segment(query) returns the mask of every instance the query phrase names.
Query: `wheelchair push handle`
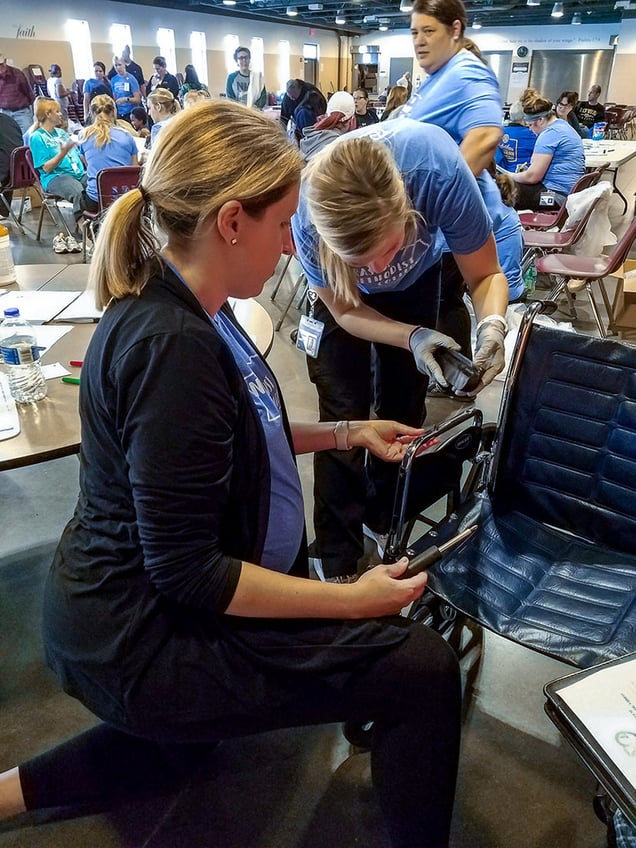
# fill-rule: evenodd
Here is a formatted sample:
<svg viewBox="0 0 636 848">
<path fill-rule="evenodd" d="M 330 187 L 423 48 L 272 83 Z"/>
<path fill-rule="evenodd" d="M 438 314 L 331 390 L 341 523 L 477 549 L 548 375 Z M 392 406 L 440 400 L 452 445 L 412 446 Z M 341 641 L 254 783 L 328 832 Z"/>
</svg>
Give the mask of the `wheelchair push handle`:
<svg viewBox="0 0 636 848">
<path fill-rule="evenodd" d="M 436 562 L 450 549 L 459 544 L 474 533 L 477 529 L 477 525 L 472 525 L 456 535 L 446 542 L 438 547 L 434 545 L 429 547 L 422 552 L 411 559 L 407 568 L 400 579 L 404 579 L 412 577 L 427 569 Z"/>
</svg>

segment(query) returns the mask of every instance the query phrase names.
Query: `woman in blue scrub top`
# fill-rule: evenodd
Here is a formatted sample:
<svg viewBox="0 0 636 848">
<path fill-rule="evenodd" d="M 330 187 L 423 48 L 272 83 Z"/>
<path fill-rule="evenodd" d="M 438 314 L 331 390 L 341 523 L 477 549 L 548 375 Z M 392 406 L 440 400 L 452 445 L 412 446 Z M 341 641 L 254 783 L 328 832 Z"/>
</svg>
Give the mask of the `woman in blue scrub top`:
<svg viewBox="0 0 636 848">
<path fill-rule="evenodd" d="M 428 76 L 403 109 L 402 115 L 422 122 L 435 124 L 448 132 L 458 145 L 472 173 L 479 178 L 480 188 L 492 219 L 499 260 L 509 284 L 509 298 L 512 302 L 524 294 L 520 263 L 523 250 L 522 227 L 514 210 L 504 204 L 492 178 L 485 170 L 492 162 L 502 134 L 502 107 L 498 83 L 494 73 L 474 51 L 479 51 L 463 37 L 467 21 L 465 8 L 461 0 L 416 0 L 411 18 L 411 32 L 417 61 Z M 454 338 L 466 355 L 470 355 L 470 319 L 463 301 L 465 285 L 451 254 L 445 253 L 443 263 L 442 288 L 438 329 Z"/>
</svg>

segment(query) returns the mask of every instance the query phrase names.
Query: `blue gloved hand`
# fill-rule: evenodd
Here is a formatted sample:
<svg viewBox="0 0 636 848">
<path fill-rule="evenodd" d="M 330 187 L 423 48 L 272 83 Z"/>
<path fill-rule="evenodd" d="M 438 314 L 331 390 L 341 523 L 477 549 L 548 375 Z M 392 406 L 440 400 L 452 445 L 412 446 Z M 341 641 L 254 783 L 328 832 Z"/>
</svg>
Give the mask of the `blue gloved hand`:
<svg viewBox="0 0 636 848">
<path fill-rule="evenodd" d="M 474 365 L 481 369 L 482 373 L 481 379 L 482 387 L 487 385 L 505 368 L 505 354 L 504 341 L 507 330 L 507 324 L 503 317 L 494 315 L 487 317 L 478 324 L 476 336 L 476 350 L 474 358 Z"/>
<path fill-rule="evenodd" d="M 409 340 L 409 346 L 413 355 L 418 370 L 443 387 L 448 387 L 448 383 L 444 377 L 442 369 L 434 355 L 435 350 L 439 348 L 446 348 L 452 350 L 459 350 L 460 346 L 454 339 L 435 330 L 422 327 L 419 327 L 411 333 Z"/>
</svg>

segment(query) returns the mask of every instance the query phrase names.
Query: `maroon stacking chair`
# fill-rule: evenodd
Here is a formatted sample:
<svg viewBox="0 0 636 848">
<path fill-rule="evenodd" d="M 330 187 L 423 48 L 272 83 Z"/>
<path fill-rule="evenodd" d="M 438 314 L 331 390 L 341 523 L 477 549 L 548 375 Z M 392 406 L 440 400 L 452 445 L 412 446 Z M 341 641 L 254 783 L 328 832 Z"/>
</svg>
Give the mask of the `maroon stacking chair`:
<svg viewBox="0 0 636 848">
<path fill-rule="evenodd" d="M 141 165 L 130 165 L 103 169 L 97 174 L 98 208 L 97 212 L 83 211 L 85 223 L 83 230 L 83 261 L 86 262 L 87 256 L 87 232 L 89 230 L 94 243 L 96 236 L 96 228 L 109 206 L 123 194 L 134 188 L 138 187 L 141 170 Z"/>
<path fill-rule="evenodd" d="M 523 212 L 519 213 L 519 218 L 524 229 L 529 229 L 545 231 L 555 227 L 561 229 L 568 217 L 565 201 L 557 212 Z M 597 169 L 590 171 L 582 176 L 574 185 L 568 196 L 576 193 L 595 185 L 599 182 L 601 176 L 608 167 L 610 163 L 602 163 Z"/>
<path fill-rule="evenodd" d="M 612 322 L 612 308 L 604 282 L 604 278 L 613 274 L 618 270 L 628 257 L 633 244 L 636 239 L 636 217 L 626 232 L 608 256 L 589 257 L 558 253 L 549 254 L 538 259 L 536 264 L 537 270 L 553 277 L 555 284 L 547 299 L 554 300 L 566 287 L 571 280 L 580 280 L 584 281 L 592 310 L 601 338 L 607 338 L 607 331 L 602 322 L 592 288 L 594 282 L 598 283 L 603 303 L 607 312 L 610 327 Z"/>
<path fill-rule="evenodd" d="M 34 187 L 39 191 L 39 182 L 37 174 L 33 167 L 29 148 L 25 146 L 14 148 L 10 155 L 9 170 L 9 182 L 0 188 L 0 197 L 8 212 L 10 217 L 24 235 L 24 229 L 21 222 L 23 213 L 27 189 Z M 6 195 L 17 191 L 22 191 L 20 208 L 17 218 Z"/>
</svg>

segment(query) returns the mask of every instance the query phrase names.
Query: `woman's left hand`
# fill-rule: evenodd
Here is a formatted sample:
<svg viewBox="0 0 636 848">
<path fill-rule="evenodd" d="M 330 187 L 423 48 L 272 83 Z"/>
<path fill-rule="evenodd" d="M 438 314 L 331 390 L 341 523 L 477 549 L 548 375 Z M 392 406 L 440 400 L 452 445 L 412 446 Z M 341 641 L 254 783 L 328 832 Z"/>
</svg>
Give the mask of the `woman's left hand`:
<svg viewBox="0 0 636 848">
<path fill-rule="evenodd" d="M 373 420 L 369 421 L 349 421 L 348 441 L 349 447 L 364 447 L 379 458 L 389 462 L 400 462 L 403 457 L 408 444 L 423 433 L 422 429 L 410 427 L 391 420 Z"/>
</svg>

